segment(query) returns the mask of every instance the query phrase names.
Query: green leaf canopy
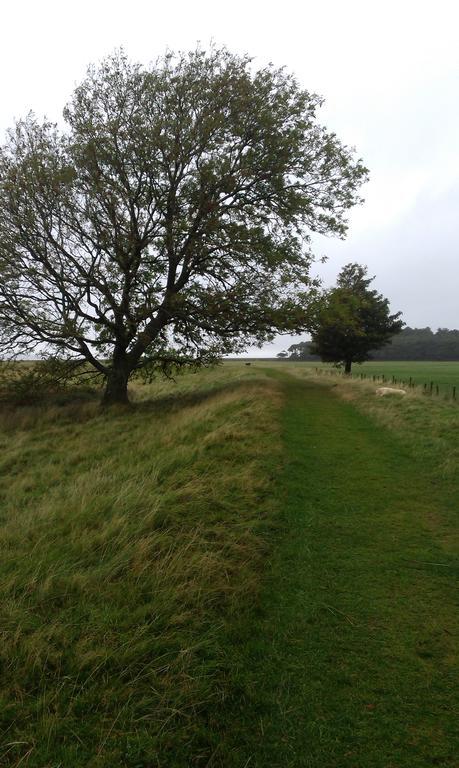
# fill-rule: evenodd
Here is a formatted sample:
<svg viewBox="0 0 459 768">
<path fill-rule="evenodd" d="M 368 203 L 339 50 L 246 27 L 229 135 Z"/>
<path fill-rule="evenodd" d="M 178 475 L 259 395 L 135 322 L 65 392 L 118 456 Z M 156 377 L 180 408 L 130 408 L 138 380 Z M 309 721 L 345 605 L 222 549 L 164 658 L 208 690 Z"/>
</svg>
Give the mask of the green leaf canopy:
<svg viewBox="0 0 459 768">
<path fill-rule="evenodd" d="M 105 376 L 126 380 L 136 368 L 188 362 L 205 363 L 222 354 L 243 350 L 248 344 L 261 343 L 277 332 L 298 331 L 309 324 L 309 300 L 316 286 L 309 276 L 312 257 L 309 247 L 310 232 L 345 236 L 347 210 L 360 201 L 358 191 L 367 174 L 360 160 L 315 120 L 321 98 L 302 89 L 293 76 L 271 66 L 255 71 L 249 58 L 214 49 L 175 55 L 169 53 L 148 68 L 129 61 L 123 52 L 117 52 L 89 71 L 64 111 L 65 130 L 29 115 L 12 129 L 0 154 L 0 353 L 26 353 L 38 347 L 84 359 Z"/>
</svg>

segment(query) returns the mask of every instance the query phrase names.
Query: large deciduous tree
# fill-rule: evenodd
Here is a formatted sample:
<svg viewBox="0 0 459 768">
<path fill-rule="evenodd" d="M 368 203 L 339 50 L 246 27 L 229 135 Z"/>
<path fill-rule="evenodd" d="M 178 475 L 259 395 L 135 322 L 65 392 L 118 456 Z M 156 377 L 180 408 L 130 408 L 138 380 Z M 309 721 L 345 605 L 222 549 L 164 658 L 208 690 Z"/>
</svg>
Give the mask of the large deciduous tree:
<svg viewBox="0 0 459 768">
<path fill-rule="evenodd" d="M 26 354 L 38 349 L 84 360 L 106 378 L 105 402 L 125 402 L 130 374 L 142 367 L 158 368 L 187 363 L 204 364 L 222 354 L 242 350 L 250 343 L 261 343 L 278 331 L 298 331 L 307 325 L 306 297 L 311 294 L 309 234 L 315 232 L 345 236 L 347 210 L 359 201 L 358 191 L 367 171 L 351 150 L 315 121 L 321 98 L 302 89 L 291 75 L 270 66 L 254 72 L 250 59 L 221 50 L 199 51 L 164 57 L 149 69 L 130 62 L 121 51 L 89 70 L 64 112 L 66 129 L 30 116 L 16 124 L 0 154 L 0 353 Z"/>
<path fill-rule="evenodd" d="M 353 362 L 361 363 L 371 358 L 371 351 L 378 349 L 390 342 L 391 337 L 400 332 L 404 324 L 400 318 L 401 312 L 390 314 L 389 301 L 376 291 L 369 288 L 374 278 L 367 278 L 367 268 L 357 263 L 350 263 L 344 267 L 339 274 L 336 287 L 328 291 L 317 304 L 313 326 L 312 341 L 309 348 L 311 354 L 320 356 L 324 362 L 332 362 L 344 365 L 345 373 L 350 375 Z"/>
</svg>

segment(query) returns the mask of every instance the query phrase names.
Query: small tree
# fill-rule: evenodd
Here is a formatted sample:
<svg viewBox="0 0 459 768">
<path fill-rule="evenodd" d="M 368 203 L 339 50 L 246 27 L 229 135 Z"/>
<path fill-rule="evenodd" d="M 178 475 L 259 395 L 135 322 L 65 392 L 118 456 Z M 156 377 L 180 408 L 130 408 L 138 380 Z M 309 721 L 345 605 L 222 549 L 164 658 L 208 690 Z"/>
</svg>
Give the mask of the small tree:
<svg viewBox="0 0 459 768">
<path fill-rule="evenodd" d="M 200 50 L 177 56 L 168 54 L 149 69 L 132 63 L 122 53 L 108 57 L 99 68 L 91 68 L 63 113 L 68 127 L 64 133 L 51 123 L 39 124 L 32 115 L 16 124 L 0 154 L 0 354 L 26 354 L 33 350 L 52 350 L 59 355 L 83 359 L 106 379 L 105 402 L 126 402 L 128 377 L 139 368 L 164 369 L 172 365 L 209 363 L 219 356 L 271 338 L 275 332 L 298 332 L 308 325 L 307 301 L 313 285 L 308 276 L 312 257 L 308 245 L 309 231 L 345 235 L 347 210 L 359 201 L 358 192 L 367 170 L 336 137 L 317 124 L 315 114 L 322 100 L 300 88 L 293 77 L 270 66 L 254 73 L 249 59 L 216 49 L 207 54 Z"/>
<path fill-rule="evenodd" d="M 370 352 L 388 344 L 392 336 L 400 332 L 404 324 L 400 319 L 401 313 L 389 314 L 389 301 L 369 287 L 374 278 L 367 278 L 367 268 L 356 263 L 352 263 L 345 266 L 339 274 L 336 287 L 327 292 L 317 306 L 315 316 L 310 353 L 319 355 L 324 362 L 332 362 L 344 365 L 345 373 L 350 374 L 353 362 L 361 363 L 371 358 Z"/>
</svg>

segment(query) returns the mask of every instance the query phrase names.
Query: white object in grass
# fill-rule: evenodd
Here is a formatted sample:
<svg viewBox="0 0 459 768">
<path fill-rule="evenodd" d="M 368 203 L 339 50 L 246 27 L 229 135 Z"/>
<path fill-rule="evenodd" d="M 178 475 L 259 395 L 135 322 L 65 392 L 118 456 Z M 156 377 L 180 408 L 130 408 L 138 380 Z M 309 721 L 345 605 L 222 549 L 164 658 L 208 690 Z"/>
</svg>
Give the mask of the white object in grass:
<svg viewBox="0 0 459 768">
<path fill-rule="evenodd" d="M 376 395 L 379 396 L 384 396 L 390 394 L 394 394 L 403 396 L 406 395 L 406 391 L 403 389 L 388 387 L 380 387 L 376 389 Z"/>
</svg>

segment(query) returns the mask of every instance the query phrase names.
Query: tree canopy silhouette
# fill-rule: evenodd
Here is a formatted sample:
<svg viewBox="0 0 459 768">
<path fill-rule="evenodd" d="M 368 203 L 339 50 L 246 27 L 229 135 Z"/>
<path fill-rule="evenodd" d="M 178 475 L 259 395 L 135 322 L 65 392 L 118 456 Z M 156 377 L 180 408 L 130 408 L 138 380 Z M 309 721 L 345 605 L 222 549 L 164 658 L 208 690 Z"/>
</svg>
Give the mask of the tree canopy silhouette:
<svg viewBox="0 0 459 768">
<path fill-rule="evenodd" d="M 367 174 L 362 162 L 315 118 L 322 99 L 301 88 L 293 76 L 271 66 L 255 71 L 249 58 L 216 49 L 166 55 L 148 68 L 132 62 L 120 51 L 89 71 L 64 111 L 65 129 L 29 116 L 15 125 L 0 153 L 0 354 L 27 354 L 37 349 L 86 362 L 106 378 L 105 402 L 126 402 L 128 377 L 139 368 L 167 370 L 170 365 L 205 364 L 226 353 L 242 351 L 248 344 L 261 343 L 280 331 L 298 332 L 308 325 L 308 299 L 315 285 L 308 275 L 312 258 L 308 241 L 311 232 L 345 236 L 347 211 L 359 201 L 358 191 Z"/>
<path fill-rule="evenodd" d="M 357 263 L 350 263 L 345 266 L 338 275 L 337 286 L 326 293 L 322 300 L 318 303 L 310 347 L 311 354 L 318 354 L 323 361 L 344 364 L 346 374 L 351 372 L 352 362 L 360 363 L 371 358 L 370 352 L 379 348 L 390 342 L 391 337 L 400 332 L 404 324 L 400 318 L 402 313 L 390 314 L 388 299 L 369 287 L 374 278 L 367 278 L 367 268 Z"/>
</svg>

